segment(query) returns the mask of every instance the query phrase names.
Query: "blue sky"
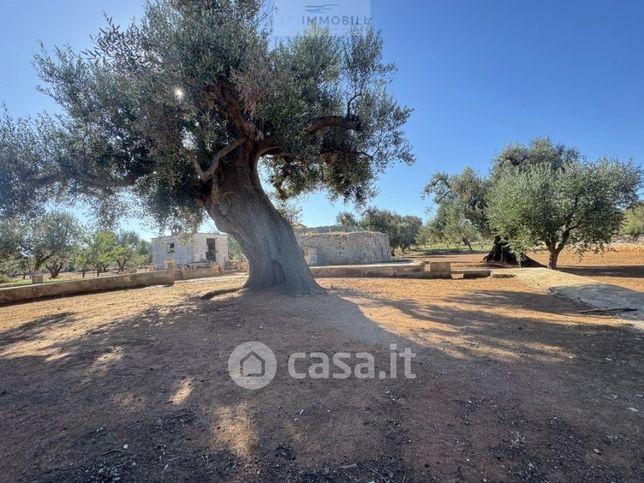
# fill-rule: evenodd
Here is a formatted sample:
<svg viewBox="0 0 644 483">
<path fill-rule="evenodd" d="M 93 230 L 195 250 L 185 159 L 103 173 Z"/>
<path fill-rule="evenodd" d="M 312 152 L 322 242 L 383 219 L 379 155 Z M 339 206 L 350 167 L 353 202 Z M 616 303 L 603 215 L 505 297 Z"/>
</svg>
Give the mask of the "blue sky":
<svg viewBox="0 0 644 483">
<path fill-rule="evenodd" d="M 468 165 L 485 174 L 490 161 L 503 146 L 512 141 L 526 142 L 541 135 L 576 147 L 590 159 L 604 155 L 643 163 L 644 152 L 644 1 L 545 0 L 533 1 L 501 0 L 468 0 L 415 1 L 373 0 L 371 12 L 373 24 L 383 32 L 385 59 L 396 63 L 399 71 L 391 90 L 400 102 L 415 109 L 406 130 L 418 161 L 414 166 L 397 165 L 389 169 L 378 182 L 379 194 L 372 203 L 380 207 L 425 217 L 426 203 L 419 196 L 425 181 L 437 170 L 456 172 Z M 91 44 L 90 35 L 104 24 L 103 11 L 109 13 L 117 23 L 125 23 L 142 12 L 142 3 L 135 0 L 4 0 L 0 17 L 0 97 L 13 115 L 33 115 L 43 110 L 56 111 L 56 105 L 34 89 L 38 82 L 31 61 L 41 39 L 48 46 L 68 44 L 79 50 Z M 324 194 L 315 194 L 302 201 L 304 223 L 310 226 L 332 224 L 338 211 L 354 207 L 330 203 Z"/>
</svg>

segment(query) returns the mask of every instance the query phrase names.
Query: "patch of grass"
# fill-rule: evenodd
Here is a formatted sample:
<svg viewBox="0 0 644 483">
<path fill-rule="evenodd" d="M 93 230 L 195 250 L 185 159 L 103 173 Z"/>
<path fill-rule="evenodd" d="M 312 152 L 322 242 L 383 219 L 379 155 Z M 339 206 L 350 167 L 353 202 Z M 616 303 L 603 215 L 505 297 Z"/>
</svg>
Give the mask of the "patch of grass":
<svg viewBox="0 0 644 483">
<path fill-rule="evenodd" d="M 19 280 L 9 279 L 8 282 L 0 282 L 2 284 L 2 288 L 5 288 L 18 286 L 27 285 L 31 284 L 31 279 L 21 279 Z"/>
<path fill-rule="evenodd" d="M 13 279 L 8 279 L 8 282 L 3 282 L 0 278 L 0 283 L 2 286 L 2 288 L 16 287 L 20 286 L 31 285 L 32 283 L 31 278 L 27 278 L 25 279 L 21 279 L 17 280 Z M 47 279 L 42 283 L 58 283 L 64 281 L 63 279 Z"/>
</svg>

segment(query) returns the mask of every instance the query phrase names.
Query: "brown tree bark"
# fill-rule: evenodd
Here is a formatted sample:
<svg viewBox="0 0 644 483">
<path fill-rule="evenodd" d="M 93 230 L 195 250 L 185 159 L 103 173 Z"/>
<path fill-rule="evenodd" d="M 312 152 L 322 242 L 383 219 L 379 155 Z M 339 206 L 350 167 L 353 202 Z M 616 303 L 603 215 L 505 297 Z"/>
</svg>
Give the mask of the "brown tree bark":
<svg viewBox="0 0 644 483">
<path fill-rule="evenodd" d="M 211 179 L 206 184 L 202 204 L 219 228 L 234 238 L 239 244 L 249 263 L 249 277 L 245 287 L 254 290 L 276 288 L 291 295 L 302 295 L 318 293 L 321 289 L 314 279 L 304 258 L 304 254 L 297 241 L 292 227 L 274 207 L 262 188 L 257 171 L 258 154 L 253 146 L 244 145 L 226 162 L 221 163 Z"/>
<path fill-rule="evenodd" d="M 558 262 L 558 257 L 568 242 L 570 238 L 572 228 L 567 225 L 562 232 L 559 242 L 552 242 L 548 246 L 549 252 L 548 269 L 556 269 Z"/>
<path fill-rule="evenodd" d="M 46 267 L 47 269 L 50 273 L 50 278 L 54 279 L 58 278 L 59 274 L 63 267 L 63 264 L 54 264 L 52 265 L 47 265 Z"/>
<path fill-rule="evenodd" d="M 551 269 L 556 269 L 557 267 L 559 252 L 556 248 L 550 248 L 549 251 L 548 268 Z"/>
</svg>

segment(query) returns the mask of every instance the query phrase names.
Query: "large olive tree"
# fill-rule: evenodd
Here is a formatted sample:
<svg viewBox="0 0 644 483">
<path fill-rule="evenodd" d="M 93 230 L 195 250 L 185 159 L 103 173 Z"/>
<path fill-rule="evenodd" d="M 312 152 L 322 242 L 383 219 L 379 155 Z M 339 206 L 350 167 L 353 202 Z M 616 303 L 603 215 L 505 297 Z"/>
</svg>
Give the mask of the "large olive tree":
<svg viewBox="0 0 644 483">
<path fill-rule="evenodd" d="M 8 174 L 0 182 L 0 201 L 15 209 L 32 201 L 24 191 L 37 186 L 55 195 L 97 198 L 103 214 L 118 211 L 120 202 L 137 199 L 160 224 L 170 228 L 199 225 L 205 213 L 214 219 L 218 227 L 238 241 L 250 264 L 248 288 L 263 288 L 279 285 L 294 295 L 318 290 L 288 222 L 278 213 L 263 190 L 257 166 L 264 163 L 270 183 L 282 199 L 325 187 L 331 195 L 361 202 L 371 194 L 374 177 L 393 161 L 413 162 L 413 156 L 401 130 L 411 111 L 398 105 L 386 89 L 395 68 L 381 61 L 382 40 L 372 31 L 337 38 L 317 29 L 285 42 L 275 43 L 264 26 L 266 9 L 260 0 L 161 0 L 147 5 L 143 19 L 123 29 L 109 23 L 96 37 L 93 49 L 79 54 L 64 48 L 37 56 L 36 63 L 44 83 L 43 89 L 64 108 L 61 120 L 43 118 L 37 124 L 5 118 L 0 134 L 9 146 L 0 153 L 0 161 Z"/>
</svg>

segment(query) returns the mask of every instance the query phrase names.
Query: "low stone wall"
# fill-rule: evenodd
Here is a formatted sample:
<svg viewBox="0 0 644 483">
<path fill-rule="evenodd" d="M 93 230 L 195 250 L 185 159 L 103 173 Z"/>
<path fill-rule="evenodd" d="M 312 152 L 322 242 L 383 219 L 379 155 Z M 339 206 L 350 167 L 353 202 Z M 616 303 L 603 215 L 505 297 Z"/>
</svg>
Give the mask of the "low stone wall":
<svg viewBox="0 0 644 483">
<path fill-rule="evenodd" d="M 644 235 L 640 235 L 636 237 L 631 236 L 619 235 L 621 236 L 616 236 L 612 239 L 611 243 L 618 245 L 644 245 Z"/>
<path fill-rule="evenodd" d="M 36 284 L 0 289 L 0 305 L 25 302 L 44 298 L 61 297 L 88 293 L 144 287 L 155 285 L 172 285 L 174 281 L 174 270 L 141 273 L 137 273 L 99 278 L 87 278 L 80 280 L 50 283 Z"/>
<path fill-rule="evenodd" d="M 470 268 L 452 270 L 450 262 L 424 262 L 391 263 L 352 265 L 320 266 L 310 267 L 311 272 L 316 278 L 333 277 L 374 277 L 397 278 L 430 279 L 444 279 L 461 278 L 468 279 L 488 277 L 492 271 L 488 269 Z"/>
<path fill-rule="evenodd" d="M 363 264 L 385 262 L 391 260 L 391 254 L 388 237 L 385 233 L 360 231 L 352 232 L 312 233 L 300 233 L 296 234 L 299 244 L 307 256 L 307 261 L 312 265 L 330 265 Z"/>
<path fill-rule="evenodd" d="M 387 263 L 385 264 L 342 265 L 328 266 L 321 266 L 311 267 L 311 272 L 316 278 L 331 277 L 392 277 L 421 276 L 423 273 L 423 263 Z"/>
<path fill-rule="evenodd" d="M 184 280 L 217 276 L 223 274 L 223 268 L 219 265 L 212 265 L 214 266 L 196 268 L 188 269 L 175 270 L 175 280 Z"/>
</svg>

